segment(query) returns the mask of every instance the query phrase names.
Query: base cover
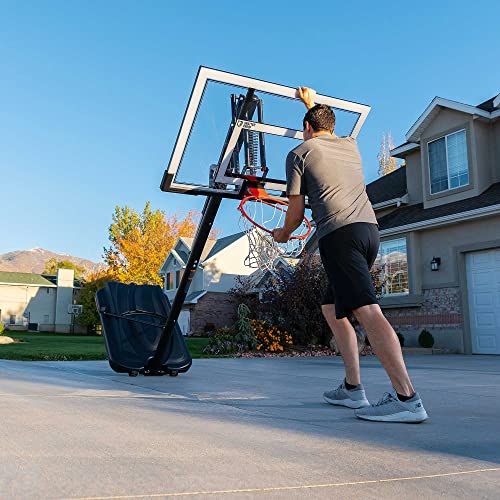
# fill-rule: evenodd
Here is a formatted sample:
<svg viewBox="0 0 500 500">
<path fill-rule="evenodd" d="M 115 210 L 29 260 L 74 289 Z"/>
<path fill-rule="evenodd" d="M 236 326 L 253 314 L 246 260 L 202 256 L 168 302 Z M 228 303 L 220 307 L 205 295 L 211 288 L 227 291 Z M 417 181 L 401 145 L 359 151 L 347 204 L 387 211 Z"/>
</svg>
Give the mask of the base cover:
<svg viewBox="0 0 500 500">
<path fill-rule="evenodd" d="M 144 372 L 144 368 L 149 358 L 153 356 L 155 352 L 170 310 L 170 302 L 159 286 L 147 285 L 124 284 L 112 281 L 96 293 L 96 303 L 101 318 L 106 348 L 110 365 L 113 370 L 122 373 Z M 168 374 L 176 374 L 180 372 L 186 372 L 192 364 L 192 360 L 184 338 L 177 323 L 166 347 L 162 363 L 163 371 Z"/>
</svg>

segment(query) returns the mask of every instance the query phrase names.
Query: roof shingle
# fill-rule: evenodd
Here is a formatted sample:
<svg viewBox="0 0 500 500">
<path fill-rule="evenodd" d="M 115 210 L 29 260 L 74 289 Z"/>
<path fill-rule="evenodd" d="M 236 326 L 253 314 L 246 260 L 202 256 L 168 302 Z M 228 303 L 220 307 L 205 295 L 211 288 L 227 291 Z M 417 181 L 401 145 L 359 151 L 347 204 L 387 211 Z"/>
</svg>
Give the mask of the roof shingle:
<svg viewBox="0 0 500 500">
<path fill-rule="evenodd" d="M 407 193 L 406 170 L 406 166 L 402 166 L 394 171 L 370 183 L 366 186 L 366 190 L 371 203 L 375 204 L 401 197 Z"/>
<path fill-rule="evenodd" d="M 0 271 L 0 283 L 7 283 L 25 285 L 33 285 L 49 287 L 53 287 L 56 285 L 50 281 L 43 276 L 39 274 L 30 273 L 12 272 L 8 272 Z"/>
<path fill-rule="evenodd" d="M 422 203 L 402 207 L 381 218 L 378 220 L 380 229 L 384 230 L 450 215 L 490 206 L 500 204 L 500 183 L 496 183 L 487 190 L 478 196 L 438 206 L 432 208 L 424 209 Z"/>
<path fill-rule="evenodd" d="M 479 108 L 490 113 L 496 110 L 497 108 L 494 107 L 493 102 L 498 96 L 495 96 L 476 106 Z"/>
</svg>

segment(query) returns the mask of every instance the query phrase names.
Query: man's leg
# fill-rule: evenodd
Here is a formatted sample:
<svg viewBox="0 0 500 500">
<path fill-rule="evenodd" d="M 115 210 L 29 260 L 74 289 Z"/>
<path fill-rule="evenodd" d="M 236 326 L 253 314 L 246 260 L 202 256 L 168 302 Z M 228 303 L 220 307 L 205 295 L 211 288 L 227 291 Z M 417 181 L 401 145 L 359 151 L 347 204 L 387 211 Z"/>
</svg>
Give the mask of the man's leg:
<svg viewBox="0 0 500 500">
<path fill-rule="evenodd" d="M 334 336 L 338 349 L 342 355 L 342 359 L 345 367 L 346 377 L 347 384 L 356 385 L 360 384 L 360 378 L 359 355 L 358 350 L 357 337 L 354 329 L 350 322 L 347 318 L 336 319 L 335 306 L 332 304 L 322 305 L 322 312 Z"/>
<path fill-rule="evenodd" d="M 357 338 L 353 327 L 347 318 L 340 319 L 336 319 L 335 305 L 331 304 L 324 304 L 322 307 L 322 312 L 330 327 L 335 338 L 338 348 L 341 352 L 346 374 L 345 379 L 336 389 L 323 393 L 324 400 L 330 404 L 344 406 L 353 409 L 357 409 L 366 407 L 370 405 L 360 381 L 359 355 L 357 345 Z"/>
<path fill-rule="evenodd" d="M 392 327 L 383 314 L 378 304 L 370 304 L 359 308 L 353 311 L 356 318 L 367 334 L 371 345 L 376 355 L 381 362 L 389 377 L 396 392 L 400 395 L 408 397 L 412 396 L 415 392 L 406 369 L 400 344 L 396 334 Z"/>
</svg>

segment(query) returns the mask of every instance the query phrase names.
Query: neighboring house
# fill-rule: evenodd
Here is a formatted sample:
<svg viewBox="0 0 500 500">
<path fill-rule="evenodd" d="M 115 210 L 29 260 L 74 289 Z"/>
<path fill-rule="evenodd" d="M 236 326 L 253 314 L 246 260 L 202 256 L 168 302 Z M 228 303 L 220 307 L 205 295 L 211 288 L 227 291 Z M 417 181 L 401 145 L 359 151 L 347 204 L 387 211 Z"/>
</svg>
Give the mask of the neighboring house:
<svg viewBox="0 0 500 500">
<path fill-rule="evenodd" d="M 28 329 L 43 331 L 68 332 L 72 331 L 72 315 L 68 311 L 68 306 L 73 305 L 80 286 L 78 281 L 74 279 L 74 270 L 59 269 L 56 276 L 52 276 L 29 273 L 7 272 L 0 271 L 0 319 L 9 330 L 24 330 Z"/>
<path fill-rule="evenodd" d="M 435 346 L 465 353 L 500 354 L 500 94 L 476 107 L 436 97 L 406 134 L 407 142 L 392 150 L 392 156 L 405 159 L 406 165 L 368 185 L 367 192 L 375 210 L 380 227 L 381 247 L 375 269 L 380 271 L 383 293 L 380 303 L 386 315 L 410 345 L 416 345 L 418 336 L 424 327 L 432 333 L 436 342 Z M 318 247 L 313 237 L 307 246 L 310 251 Z"/>
<path fill-rule="evenodd" d="M 251 275 L 255 270 L 244 265 L 244 261 L 249 252 L 248 239 L 243 231 L 217 240 L 209 240 L 206 244 L 185 301 L 178 322 L 183 334 L 199 333 L 216 329 L 225 326 L 231 326 L 235 320 L 237 305 L 228 291 L 235 286 L 237 277 Z M 193 239 L 181 237 L 167 256 L 162 266 L 159 274 L 164 278 L 164 292 L 172 302 L 185 269 L 189 254 L 193 243 Z"/>
</svg>

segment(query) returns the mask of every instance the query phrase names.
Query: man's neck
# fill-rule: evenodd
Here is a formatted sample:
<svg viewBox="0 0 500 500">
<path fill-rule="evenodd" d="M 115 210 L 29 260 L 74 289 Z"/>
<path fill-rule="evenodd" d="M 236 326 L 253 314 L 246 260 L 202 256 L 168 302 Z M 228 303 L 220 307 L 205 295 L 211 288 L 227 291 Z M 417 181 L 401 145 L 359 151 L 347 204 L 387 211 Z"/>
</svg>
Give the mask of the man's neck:
<svg viewBox="0 0 500 500">
<path fill-rule="evenodd" d="M 329 131 L 321 130 L 322 131 L 315 132 L 312 134 L 312 138 L 319 137 L 317 136 L 324 135 L 328 135 L 333 137 L 337 137 L 334 132 L 330 133 Z"/>
</svg>

